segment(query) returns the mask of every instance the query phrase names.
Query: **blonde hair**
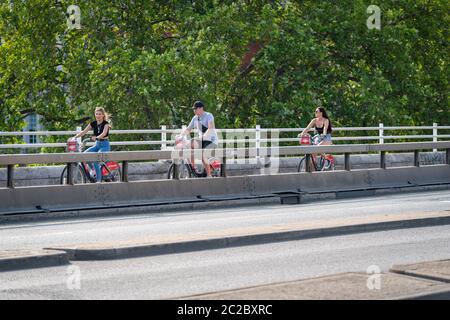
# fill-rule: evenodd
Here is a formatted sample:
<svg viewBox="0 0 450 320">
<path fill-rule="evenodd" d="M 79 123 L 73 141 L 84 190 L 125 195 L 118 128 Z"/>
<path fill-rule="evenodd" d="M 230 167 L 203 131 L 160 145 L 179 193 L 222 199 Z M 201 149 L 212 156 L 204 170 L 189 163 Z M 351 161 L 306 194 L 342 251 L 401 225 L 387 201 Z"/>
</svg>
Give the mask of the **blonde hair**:
<svg viewBox="0 0 450 320">
<path fill-rule="evenodd" d="M 103 107 L 96 107 L 95 110 L 96 113 L 98 111 L 102 113 L 104 117 L 104 121 L 110 122 L 109 123 L 111 128 L 112 124 L 111 121 L 111 117 L 109 113 L 107 113 Z"/>
</svg>

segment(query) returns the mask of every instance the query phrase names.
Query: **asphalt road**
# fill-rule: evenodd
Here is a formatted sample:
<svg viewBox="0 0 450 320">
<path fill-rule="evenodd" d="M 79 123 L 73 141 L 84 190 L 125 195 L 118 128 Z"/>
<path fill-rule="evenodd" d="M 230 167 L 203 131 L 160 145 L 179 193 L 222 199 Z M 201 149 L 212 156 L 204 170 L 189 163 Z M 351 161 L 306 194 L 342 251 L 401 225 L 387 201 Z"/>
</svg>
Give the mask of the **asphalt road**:
<svg viewBox="0 0 450 320">
<path fill-rule="evenodd" d="M 450 226 L 442 226 L 377 232 L 239 247 L 111 261 L 74 262 L 68 266 L 7 272 L 0 273 L 0 299 L 166 299 L 264 284 L 309 278 L 350 271 L 365 272 L 369 266 L 375 265 L 385 272 L 393 265 L 450 258 Z M 125 239 L 141 234 L 165 234 L 217 228 L 261 225 L 312 220 L 377 214 L 450 210 L 450 191 L 390 195 L 379 197 L 327 201 L 300 205 L 235 208 L 197 212 L 184 212 L 84 219 L 69 219 L 51 222 L 4 225 L 0 227 L 1 250 L 33 248 L 70 243 Z"/>
<path fill-rule="evenodd" d="M 351 271 L 366 272 L 369 266 L 376 265 L 383 271 L 388 271 L 392 265 L 450 258 L 450 226 L 422 228 L 360 234 L 250 246 L 176 254 L 124 260 L 85 262 L 75 262 L 69 266 L 8 272 L 0 273 L 0 299 L 168 299 L 198 294 L 271 283 L 302 279 Z"/>
<path fill-rule="evenodd" d="M 17 223 L 13 224 L 0 225 L 0 250 L 35 249 L 100 242 L 117 241 L 135 239 L 148 236 L 173 235 L 247 227 L 269 226 L 279 224 L 353 217 L 367 217 L 372 215 L 450 210 L 450 190 L 445 191 L 387 195 L 374 197 L 325 201 L 296 205 L 273 205 L 261 207 L 248 207 L 167 213 L 158 214 L 154 213 L 111 217 L 98 217 L 78 219 L 67 219 L 50 222 Z"/>
</svg>

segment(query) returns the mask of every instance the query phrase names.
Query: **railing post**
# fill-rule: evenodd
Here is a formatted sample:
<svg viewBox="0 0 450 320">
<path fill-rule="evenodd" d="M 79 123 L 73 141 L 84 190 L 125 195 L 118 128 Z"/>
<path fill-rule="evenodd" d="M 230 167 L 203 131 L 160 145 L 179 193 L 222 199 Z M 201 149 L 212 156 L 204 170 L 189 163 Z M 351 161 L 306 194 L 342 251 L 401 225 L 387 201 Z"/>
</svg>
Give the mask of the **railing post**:
<svg viewBox="0 0 450 320">
<path fill-rule="evenodd" d="M 346 171 L 350 171 L 351 170 L 350 153 L 345 153 L 344 156 L 344 163 L 345 169 Z"/>
<path fill-rule="evenodd" d="M 438 124 L 437 123 L 433 123 L 433 142 L 437 142 L 438 140 L 438 127 L 437 129 Z M 433 149 L 433 152 L 437 152 L 437 149 Z"/>
<path fill-rule="evenodd" d="M 165 150 L 167 146 L 167 143 L 166 145 L 167 138 L 166 125 L 162 125 L 161 128 L 162 132 L 161 133 L 161 142 L 162 140 L 161 146 L 161 150 Z"/>
<path fill-rule="evenodd" d="M 173 179 L 175 180 L 179 180 L 180 176 L 179 178 L 179 164 L 175 163 L 174 162 L 173 171 Z"/>
<path fill-rule="evenodd" d="M 122 174 L 121 181 L 124 182 L 128 182 L 128 161 L 123 161 L 122 164 Z"/>
<path fill-rule="evenodd" d="M 67 179 L 66 184 L 72 185 L 74 184 L 73 177 L 73 171 L 74 163 L 67 163 Z"/>
<path fill-rule="evenodd" d="M 260 155 L 260 142 L 261 136 L 260 125 L 256 125 L 255 132 L 255 139 L 256 157 L 256 163 L 260 162 L 259 161 Z"/>
<path fill-rule="evenodd" d="M 382 169 L 386 169 L 386 153 L 385 151 L 381 151 L 380 154 L 380 168 Z"/>
<path fill-rule="evenodd" d="M 306 154 L 306 165 L 305 163 L 306 167 L 306 172 L 312 172 L 311 158 L 311 154 Z"/>
<path fill-rule="evenodd" d="M 249 162 L 249 153 L 250 143 L 248 142 L 249 138 L 249 136 L 245 136 L 245 141 L 244 145 L 245 151 L 245 164 L 248 164 Z"/>
<path fill-rule="evenodd" d="M 383 123 L 379 123 L 379 143 L 382 144 L 384 143 L 384 137 L 383 139 L 384 133 L 384 128 L 383 130 L 384 126 Z"/>
<path fill-rule="evenodd" d="M 414 165 L 415 167 L 419 167 L 420 166 L 419 159 L 419 150 L 414 150 Z"/>
<path fill-rule="evenodd" d="M 7 188 L 12 188 L 14 187 L 13 184 L 14 169 L 14 165 L 11 164 L 7 166 Z"/>
<path fill-rule="evenodd" d="M 222 158 L 221 165 L 221 177 L 227 177 L 226 166 L 226 159 L 227 161 L 226 157 L 225 152 Z"/>
</svg>

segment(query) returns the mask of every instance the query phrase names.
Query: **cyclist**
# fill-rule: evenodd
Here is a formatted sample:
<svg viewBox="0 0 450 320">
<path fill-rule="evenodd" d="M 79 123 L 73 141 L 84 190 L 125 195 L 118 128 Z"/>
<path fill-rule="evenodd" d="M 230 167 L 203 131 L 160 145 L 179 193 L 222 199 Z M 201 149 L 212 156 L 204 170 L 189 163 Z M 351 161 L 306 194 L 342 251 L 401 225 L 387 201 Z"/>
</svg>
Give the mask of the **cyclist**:
<svg viewBox="0 0 450 320">
<path fill-rule="evenodd" d="M 85 152 L 107 152 L 111 150 L 109 140 L 109 131 L 111 127 L 110 117 L 103 107 L 97 107 L 95 110 L 95 121 L 90 122 L 83 131 L 80 132 L 73 137 L 69 139 L 69 140 L 84 136 L 88 131 L 93 130 L 94 135 L 91 138 L 91 140 L 95 141 L 95 145 L 89 148 Z M 101 182 L 101 174 L 100 165 L 96 162 L 93 163 L 96 174 L 96 178 L 97 182 Z"/>
<path fill-rule="evenodd" d="M 181 134 L 185 136 L 190 134 L 191 130 L 195 128 L 198 130 L 198 138 L 191 141 L 191 148 L 193 149 L 197 148 L 208 149 L 213 148 L 217 146 L 218 139 L 217 134 L 215 127 L 214 121 L 214 117 L 211 113 L 204 111 L 204 105 L 202 101 L 195 101 L 193 105 L 192 109 L 195 115 L 188 126 Z M 206 172 L 207 177 L 211 177 L 211 169 L 207 158 L 202 152 L 202 162 Z M 191 164 L 194 164 L 194 154 L 192 151 L 191 156 Z"/>
<path fill-rule="evenodd" d="M 304 135 L 308 134 L 308 129 L 315 128 L 316 134 L 320 136 L 320 141 L 318 145 L 332 145 L 332 139 L 331 135 L 332 131 L 332 127 L 331 122 L 327 114 L 325 109 L 322 107 L 317 107 L 315 111 L 315 118 L 311 120 L 307 127 L 298 135 L 299 138 Z M 314 153 L 312 156 L 317 157 Z"/>
<path fill-rule="evenodd" d="M 298 137 L 300 137 L 307 134 L 308 130 L 314 127 L 316 132 L 320 136 L 321 140 L 320 145 L 332 145 L 332 136 L 331 138 L 332 129 L 331 122 L 324 108 L 319 106 L 315 111 L 316 118 L 312 119 L 311 121 Z"/>
</svg>

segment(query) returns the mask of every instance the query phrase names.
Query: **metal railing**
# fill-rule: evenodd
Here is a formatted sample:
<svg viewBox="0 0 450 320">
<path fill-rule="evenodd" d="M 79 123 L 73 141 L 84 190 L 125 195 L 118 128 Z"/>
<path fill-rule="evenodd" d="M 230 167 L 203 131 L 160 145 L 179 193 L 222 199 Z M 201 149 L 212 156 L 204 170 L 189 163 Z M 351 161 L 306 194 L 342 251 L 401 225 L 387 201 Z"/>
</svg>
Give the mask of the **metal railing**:
<svg viewBox="0 0 450 320">
<path fill-rule="evenodd" d="M 238 156 L 243 158 L 248 157 L 254 157 L 258 155 L 266 157 L 306 155 L 308 164 L 311 160 L 311 154 L 326 153 L 344 154 L 344 166 L 346 171 L 351 171 L 351 154 L 356 153 L 369 153 L 376 152 L 380 154 L 380 169 L 386 169 L 386 152 L 397 151 L 414 151 L 414 166 L 418 167 L 420 151 L 434 149 L 445 149 L 445 164 L 450 165 L 450 141 L 444 142 L 425 142 L 403 143 L 368 144 L 342 145 L 318 146 L 301 146 L 260 148 L 214 149 L 215 156 L 222 159 L 221 176 L 226 178 L 227 174 L 226 171 L 227 159 L 234 159 Z M 173 160 L 186 158 L 182 151 L 173 150 L 153 151 L 126 151 L 99 153 L 65 153 L 43 154 L 28 154 L 0 155 L 0 166 L 7 166 L 7 188 L 13 188 L 14 170 L 16 165 L 38 164 L 49 163 L 63 163 L 67 164 L 68 176 L 67 183 L 72 184 L 73 171 L 76 163 L 86 161 L 115 161 L 122 162 L 122 181 L 128 182 L 128 162 L 171 159 Z M 195 150 L 197 158 L 201 158 L 201 154 L 202 150 Z M 306 167 L 309 172 L 311 166 L 307 165 Z"/>
<path fill-rule="evenodd" d="M 397 126 L 385 127 L 381 122 L 378 127 L 345 127 L 333 128 L 333 132 L 342 132 L 375 131 L 376 135 L 356 136 L 334 136 L 332 140 L 336 142 L 343 141 L 378 141 L 379 144 L 383 144 L 387 140 L 424 139 L 436 142 L 440 139 L 450 139 L 450 134 L 439 134 L 439 130 L 450 130 L 450 126 L 439 126 L 435 123 L 431 126 Z M 253 128 L 231 129 L 218 129 L 217 132 L 223 138 L 219 140 L 220 147 L 229 144 L 250 144 L 258 149 L 265 144 L 281 144 L 285 143 L 298 142 L 298 137 L 279 138 L 280 134 L 300 133 L 304 128 L 261 128 L 258 124 Z M 135 130 L 111 130 L 110 135 L 137 134 L 155 134 L 160 136 L 160 139 L 155 140 L 133 141 L 111 141 L 111 146 L 130 146 L 159 145 L 161 150 L 165 150 L 174 144 L 174 135 L 179 134 L 182 129 L 168 129 L 164 125 L 159 129 Z M 82 129 L 80 128 L 74 131 L 60 131 L 0 132 L 0 137 L 38 136 L 45 137 L 54 136 L 69 137 L 74 135 Z M 66 146 L 65 138 L 64 142 L 48 143 L 32 143 L 0 144 L 0 149 L 62 148 Z M 386 131 L 399 131 L 397 130 L 414 131 L 432 131 L 428 134 L 392 135 L 385 135 Z"/>
</svg>

